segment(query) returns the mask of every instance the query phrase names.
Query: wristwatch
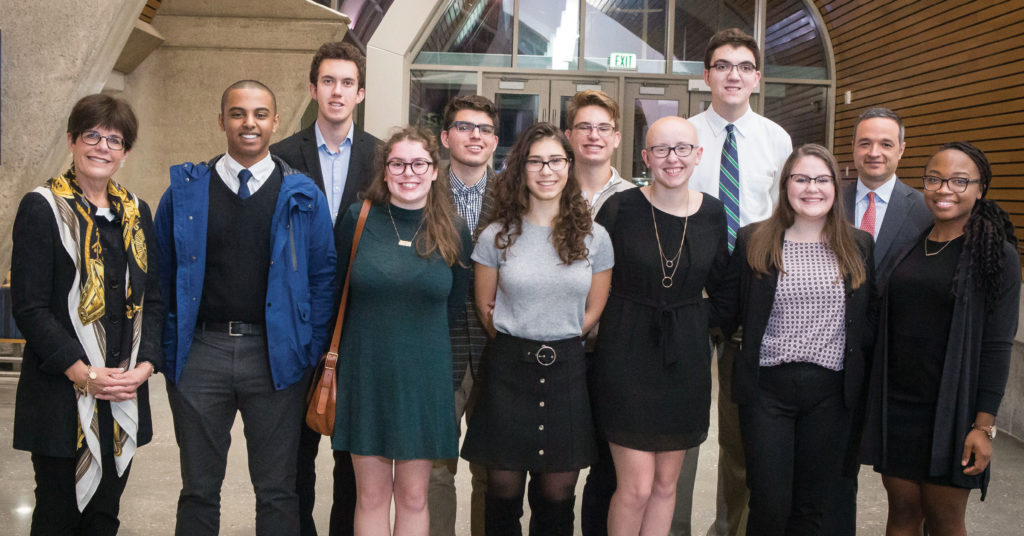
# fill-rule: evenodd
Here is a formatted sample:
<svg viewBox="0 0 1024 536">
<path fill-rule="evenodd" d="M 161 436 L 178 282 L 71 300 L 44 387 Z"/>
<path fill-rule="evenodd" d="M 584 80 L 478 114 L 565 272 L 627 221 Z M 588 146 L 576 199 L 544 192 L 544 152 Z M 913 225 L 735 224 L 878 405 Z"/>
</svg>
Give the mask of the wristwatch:
<svg viewBox="0 0 1024 536">
<path fill-rule="evenodd" d="M 93 380 L 97 379 L 98 375 L 93 369 L 91 365 L 87 365 L 88 368 L 86 385 L 82 386 L 76 383 L 72 385 L 74 385 L 74 390 L 79 394 L 83 396 L 88 396 L 90 393 L 89 389 L 90 385 Z"/>
<path fill-rule="evenodd" d="M 976 423 L 972 423 L 972 429 L 979 430 L 985 432 L 989 439 L 993 441 L 996 436 L 997 432 L 997 428 L 994 423 L 990 426 L 987 427 L 979 425 Z"/>
</svg>

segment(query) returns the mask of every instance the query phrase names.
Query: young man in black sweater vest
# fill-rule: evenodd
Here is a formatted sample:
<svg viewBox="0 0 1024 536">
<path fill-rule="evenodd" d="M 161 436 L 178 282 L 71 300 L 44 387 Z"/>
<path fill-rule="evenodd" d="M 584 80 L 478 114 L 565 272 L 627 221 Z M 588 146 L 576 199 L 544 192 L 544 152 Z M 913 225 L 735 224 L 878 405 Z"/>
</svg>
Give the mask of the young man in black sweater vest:
<svg viewBox="0 0 1024 536">
<path fill-rule="evenodd" d="M 300 428 L 296 425 L 305 413 L 305 400 L 312 369 L 328 343 L 328 326 L 334 301 L 335 254 L 329 207 L 323 194 L 310 179 L 268 153 L 269 139 L 277 127 L 276 101 L 270 89 L 258 81 L 244 80 L 231 85 L 223 94 L 220 124 L 227 137 L 227 153 L 205 163 L 172 166 L 171 183 L 160 202 L 155 224 L 162 289 L 169 305 L 163 338 L 168 392 L 180 454 L 182 489 L 178 500 L 176 535 L 217 534 L 219 530 L 221 486 L 224 478 L 233 421 L 240 411 L 245 428 L 250 474 L 256 493 L 256 535 L 298 534 L 299 530 L 299 501 L 295 489 L 295 468 Z"/>
</svg>

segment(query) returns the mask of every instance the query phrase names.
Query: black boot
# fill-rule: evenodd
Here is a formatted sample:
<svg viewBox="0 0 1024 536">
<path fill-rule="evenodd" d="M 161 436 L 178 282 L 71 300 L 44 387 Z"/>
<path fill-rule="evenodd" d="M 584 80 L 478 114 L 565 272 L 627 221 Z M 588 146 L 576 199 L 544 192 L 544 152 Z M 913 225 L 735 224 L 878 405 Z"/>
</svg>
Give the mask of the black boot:
<svg viewBox="0 0 1024 536">
<path fill-rule="evenodd" d="M 520 520 L 523 514 L 521 497 L 508 499 L 498 497 L 488 493 L 486 497 L 484 518 L 485 524 L 485 532 L 487 536 L 522 536 L 522 531 Z"/>
<path fill-rule="evenodd" d="M 537 497 L 536 504 L 533 508 L 530 526 L 530 536 L 573 536 L 575 496 L 572 496 L 566 500 L 555 502 L 550 501 L 541 497 Z"/>
</svg>

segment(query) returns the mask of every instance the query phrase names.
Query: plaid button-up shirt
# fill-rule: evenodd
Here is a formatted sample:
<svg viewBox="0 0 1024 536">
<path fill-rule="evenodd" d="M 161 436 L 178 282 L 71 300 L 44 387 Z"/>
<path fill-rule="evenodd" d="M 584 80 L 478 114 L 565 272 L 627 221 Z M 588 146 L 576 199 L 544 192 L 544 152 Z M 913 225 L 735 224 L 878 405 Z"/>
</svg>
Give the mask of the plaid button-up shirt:
<svg viewBox="0 0 1024 536">
<path fill-rule="evenodd" d="M 450 324 L 450 333 L 453 362 L 453 386 L 456 391 L 460 387 L 467 369 L 473 370 L 474 365 L 479 364 L 480 358 L 487 341 L 486 333 L 476 313 L 471 275 L 470 287 L 465 306 L 456 316 Z M 494 180 L 494 172 L 488 169 L 483 178 L 472 187 L 468 187 L 449 170 L 449 182 L 455 207 L 458 213 L 466 222 L 475 239 L 479 235 L 481 219 L 486 220 L 491 211 L 491 200 L 488 195 L 488 184 Z"/>
</svg>

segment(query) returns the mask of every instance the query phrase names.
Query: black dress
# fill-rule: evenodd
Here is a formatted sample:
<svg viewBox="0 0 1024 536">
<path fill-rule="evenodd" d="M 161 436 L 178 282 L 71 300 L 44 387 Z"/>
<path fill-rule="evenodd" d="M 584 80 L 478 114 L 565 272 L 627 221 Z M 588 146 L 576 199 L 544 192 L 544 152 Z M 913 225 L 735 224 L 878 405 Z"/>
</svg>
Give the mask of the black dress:
<svg viewBox="0 0 1024 536">
<path fill-rule="evenodd" d="M 952 281 L 965 239 L 961 236 L 948 243 L 931 241 L 924 236 L 894 269 L 889 283 L 888 378 L 888 432 L 885 462 L 875 467 L 880 473 L 916 481 L 925 481 L 950 486 L 949 474 L 937 475 L 930 474 L 933 428 L 936 415 L 936 406 L 954 307 Z M 925 243 L 930 255 L 925 255 Z"/>
<path fill-rule="evenodd" d="M 698 445 L 707 438 L 711 396 L 709 324 L 716 324 L 716 311 L 723 310 L 728 293 L 718 291 L 728 280 L 728 257 L 726 218 L 721 201 L 704 194 L 701 206 L 688 220 L 654 209 L 661 246 L 667 259 L 676 255 L 686 225 L 686 236 L 671 287 L 664 288 L 659 248 L 652 219 L 652 206 L 639 188 L 613 195 L 603 206 L 596 219 L 611 235 L 615 256 L 611 295 L 601 318 L 593 370 L 592 398 L 598 431 L 603 438 L 615 444 L 643 451 L 683 450 Z M 706 288 L 710 300 L 701 295 Z M 671 274 L 673 268 L 667 267 L 664 273 Z"/>
</svg>

